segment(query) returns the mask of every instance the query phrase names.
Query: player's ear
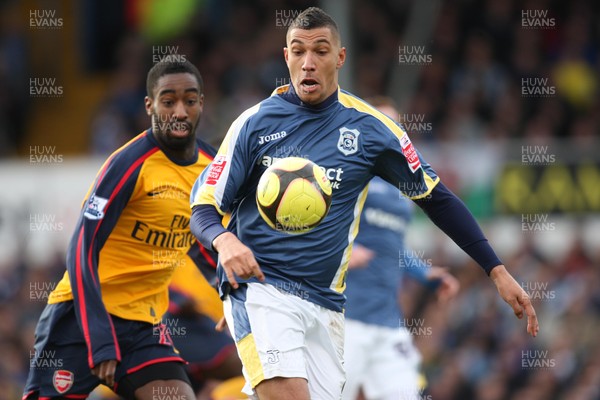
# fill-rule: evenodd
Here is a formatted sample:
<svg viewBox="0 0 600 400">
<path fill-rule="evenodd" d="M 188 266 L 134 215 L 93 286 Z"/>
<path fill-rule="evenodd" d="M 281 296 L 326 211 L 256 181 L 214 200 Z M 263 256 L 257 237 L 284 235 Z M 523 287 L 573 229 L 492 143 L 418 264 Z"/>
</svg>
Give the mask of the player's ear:
<svg viewBox="0 0 600 400">
<path fill-rule="evenodd" d="M 200 108 L 200 111 L 203 111 L 204 99 L 204 94 L 200 94 L 198 98 L 198 104 Z"/>
<path fill-rule="evenodd" d="M 338 69 L 342 69 L 340 68 L 344 65 L 346 56 L 346 49 L 345 47 L 341 47 L 338 54 L 338 59 L 336 67 Z"/>
<path fill-rule="evenodd" d="M 152 99 L 150 99 L 147 95 L 144 99 L 144 102 L 147 115 L 152 115 Z"/>
<path fill-rule="evenodd" d="M 283 48 L 284 58 L 287 65 L 288 63 L 288 48 L 286 47 Z"/>
</svg>

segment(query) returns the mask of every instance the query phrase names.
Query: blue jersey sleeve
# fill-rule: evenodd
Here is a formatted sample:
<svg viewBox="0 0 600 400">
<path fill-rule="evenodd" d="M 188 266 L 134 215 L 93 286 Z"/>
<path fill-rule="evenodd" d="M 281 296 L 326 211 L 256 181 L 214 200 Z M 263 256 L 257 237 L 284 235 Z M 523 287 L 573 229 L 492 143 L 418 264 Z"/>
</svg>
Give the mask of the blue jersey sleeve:
<svg viewBox="0 0 600 400">
<path fill-rule="evenodd" d="M 401 262 L 404 267 L 404 271 L 412 278 L 424 285 L 428 283 L 427 274 L 430 268 L 431 267 L 427 264 L 419 257 L 411 251 L 406 249 L 400 253 L 402 258 Z"/>
<path fill-rule="evenodd" d="M 400 155 L 392 146 L 382 154 L 377 161 L 375 168 L 375 173 L 383 179 L 397 187 L 404 195 L 413 200 L 425 198 L 429 195 L 431 191 L 439 181 L 439 179 L 431 167 L 424 161 L 420 161 L 419 167 L 413 172 L 410 165 L 407 163 L 398 162 Z"/>
<path fill-rule="evenodd" d="M 248 142 L 249 118 L 259 110 L 259 104 L 243 113 L 231 126 L 214 159 L 208 167 L 202 173 L 193 187 L 190 201 L 192 209 L 198 205 L 210 205 L 214 207 L 223 215 L 231 210 L 234 203 L 244 192 L 243 187 L 252 168 L 252 159 L 250 155 L 253 148 Z"/>
<path fill-rule="evenodd" d="M 192 232 L 204 247 L 208 249 L 213 249 L 212 244 L 214 238 L 227 231 L 221 224 L 221 219 L 217 213 L 223 215 L 231 210 L 234 204 L 243 194 L 249 173 L 252 169 L 252 160 L 250 156 L 252 147 L 248 145 L 247 131 L 250 117 L 258 111 L 259 104 L 243 113 L 231 126 L 218 151 L 212 163 L 204 170 L 195 183 L 192 191 L 190 200 L 193 211 L 190 226 Z"/>
<path fill-rule="evenodd" d="M 380 121 L 385 126 L 378 129 L 388 130 L 391 134 L 382 152 L 378 157 L 374 166 L 374 173 L 393 185 L 407 197 L 414 200 L 427 197 L 439 181 L 439 178 L 433 169 L 423 158 L 413 145 L 408 135 L 401 125 L 392 122 L 381 117 Z"/>
<path fill-rule="evenodd" d="M 216 237 L 227 231 L 227 229 L 221 224 L 222 217 L 213 205 L 195 205 L 192 210 L 192 215 L 190 223 L 190 228 L 192 232 L 201 244 L 206 248 L 213 250 L 212 243 Z"/>
<path fill-rule="evenodd" d="M 472 215 L 461 200 L 442 184 L 438 184 L 432 192 L 430 197 L 426 200 L 416 200 L 415 203 L 420 206 L 432 221 L 443 231 L 464 251 L 480 265 L 485 270 L 488 275 L 494 267 L 502 264 L 492 248 Z"/>
</svg>

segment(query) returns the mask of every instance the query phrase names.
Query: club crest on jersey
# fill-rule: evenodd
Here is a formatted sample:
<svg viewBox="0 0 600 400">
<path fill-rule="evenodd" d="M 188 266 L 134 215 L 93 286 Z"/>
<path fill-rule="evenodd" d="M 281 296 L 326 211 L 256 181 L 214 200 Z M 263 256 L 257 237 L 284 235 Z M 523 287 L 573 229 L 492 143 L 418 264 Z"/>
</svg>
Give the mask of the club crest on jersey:
<svg viewBox="0 0 600 400">
<path fill-rule="evenodd" d="M 88 200 L 84 214 L 85 217 L 91 220 L 99 220 L 103 218 L 105 214 L 104 212 L 108 202 L 108 199 L 103 198 L 92 194 Z"/>
<path fill-rule="evenodd" d="M 73 386 L 74 382 L 74 375 L 71 371 L 65 370 L 58 370 L 54 372 L 53 379 L 53 385 L 58 393 L 62 394 L 66 392 Z"/>
<path fill-rule="evenodd" d="M 338 142 L 338 148 L 345 156 L 350 155 L 356 153 L 358 149 L 358 139 L 360 132 L 356 129 L 349 129 L 345 127 L 339 128 L 340 136 Z"/>
</svg>

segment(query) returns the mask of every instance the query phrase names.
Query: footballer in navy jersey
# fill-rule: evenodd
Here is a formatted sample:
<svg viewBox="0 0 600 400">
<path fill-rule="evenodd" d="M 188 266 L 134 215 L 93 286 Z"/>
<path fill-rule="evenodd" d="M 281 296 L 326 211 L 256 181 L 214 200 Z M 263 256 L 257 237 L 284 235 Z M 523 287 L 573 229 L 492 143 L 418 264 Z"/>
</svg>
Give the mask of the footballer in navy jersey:
<svg viewBox="0 0 600 400">
<path fill-rule="evenodd" d="M 309 300 L 329 309 L 342 311 L 344 300 L 345 276 L 353 240 L 357 233 L 361 209 L 366 195 L 366 185 L 374 175 L 382 176 L 398 186 L 406 185 L 413 200 L 427 196 L 439 180 L 429 165 L 417 155 L 405 131 L 386 116 L 359 99 L 341 90 L 336 91 L 317 110 L 297 104 L 293 86 L 289 85 L 279 89 L 273 96 L 248 111 L 235 121 L 212 165 L 197 182 L 192 193 L 194 205 L 213 205 L 222 213 L 233 211 L 231 223 L 242 243 L 252 243 L 252 250 L 269 284 L 285 287 L 298 282 L 301 286 L 293 285 L 297 290 L 307 293 Z M 264 171 L 277 159 L 300 154 L 324 168 L 333 190 L 331 206 L 328 215 L 314 230 L 301 235 L 292 235 L 272 229 L 262 219 L 257 209 L 255 198 L 257 182 Z M 281 132 L 279 139 L 266 142 L 264 137 L 275 132 Z M 221 268 L 222 291 L 230 286 Z M 393 159 L 403 160 L 394 164 Z"/>
<path fill-rule="evenodd" d="M 501 295 L 519 317 L 527 312 L 529 333 L 536 335 L 538 327 L 535 312 L 525 292 L 505 269 L 464 204 L 443 185 L 438 177 L 413 146 L 407 133 L 391 119 L 338 86 L 338 72 L 345 62 L 346 49 L 342 47 L 338 28 L 332 18 L 320 9 L 311 7 L 299 14 L 288 28 L 284 57 L 290 72 L 290 84 L 277 89 L 272 96 L 244 112 L 233 122 L 210 167 L 200 176 L 193 189 L 191 229 L 202 244 L 219 252 L 219 271 L 226 318 L 243 363 L 246 382 L 245 393 L 264 399 L 339 399 L 345 380 L 343 368 L 343 314 L 345 277 L 369 181 L 376 175 L 397 187 L 424 210 L 432 220 L 491 275 Z M 333 187 L 331 207 L 328 216 L 313 230 L 301 235 L 291 235 L 271 229 L 260 217 L 255 200 L 256 185 L 261 175 L 274 159 L 300 155 L 323 167 Z M 221 216 L 228 212 L 233 215 L 227 229 L 221 225 Z"/>
<path fill-rule="evenodd" d="M 431 289 L 436 289 L 440 298 L 446 300 L 454 296 L 458 290 L 458 281 L 441 267 L 431 266 L 405 245 L 405 234 L 412 216 L 412 205 L 397 189 L 376 176 L 371 182 L 361 218 L 360 230 L 355 242 L 347 276 L 345 347 L 344 351 L 347 380 L 343 393 L 343 400 L 355 400 L 361 386 L 366 399 L 418 398 L 420 377 L 419 371 L 420 355 L 412 341 L 411 332 L 407 329 L 399 302 L 395 301 L 402 287 L 403 277 L 408 276 Z"/>
<path fill-rule="evenodd" d="M 389 300 L 397 297 L 402 287 L 403 278 L 407 276 L 436 291 L 440 300 L 448 300 L 458 292 L 459 282 L 444 269 L 425 262 L 405 244 L 405 235 L 412 216 L 414 206 L 395 187 L 377 177 L 370 182 L 368 194 L 361 217 L 360 230 L 355 242 L 347 276 L 345 343 L 344 351 L 347 380 L 343 390 L 343 400 L 355 400 L 361 387 L 366 399 L 407 399 L 418 398 L 421 388 L 419 368 L 421 356 L 412 340 L 412 332 L 407 328 L 399 302 Z M 392 118 L 398 117 L 398 111 L 392 99 L 380 96 L 368 100 L 379 110 Z"/>
<path fill-rule="evenodd" d="M 396 328 L 400 327 L 400 321 L 403 317 L 397 302 L 390 301 L 400 290 L 404 273 L 431 288 L 436 286 L 436 281 L 429 281 L 428 276 L 431 266 L 418 257 L 413 251 L 406 247 L 404 242 L 406 229 L 412 217 L 411 203 L 401 198 L 399 190 L 376 176 L 370 183 L 368 194 L 361 217 L 360 230 L 355 242 L 356 247 L 361 246 L 371 251 L 372 257 L 365 266 L 359 266 L 348 271 L 347 280 L 345 314 L 346 318 L 361 321 L 365 323 Z"/>
</svg>

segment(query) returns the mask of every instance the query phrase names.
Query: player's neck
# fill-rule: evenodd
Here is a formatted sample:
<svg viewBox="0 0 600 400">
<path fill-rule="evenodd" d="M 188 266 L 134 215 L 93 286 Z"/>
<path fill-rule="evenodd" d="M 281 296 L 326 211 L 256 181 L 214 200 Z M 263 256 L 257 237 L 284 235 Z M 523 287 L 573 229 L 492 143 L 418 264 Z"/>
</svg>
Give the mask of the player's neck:
<svg viewBox="0 0 600 400">
<path fill-rule="evenodd" d="M 321 110 L 327 108 L 338 100 L 338 95 L 337 97 L 338 88 L 323 101 L 317 104 L 311 104 L 305 103 L 301 100 L 296 91 L 293 85 L 294 84 L 290 84 L 289 90 L 285 93 L 280 96 L 291 103 L 311 109 L 317 110 Z"/>
<path fill-rule="evenodd" d="M 191 146 L 187 146 L 186 148 L 182 149 L 171 149 L 167 147 L 161 143 L 161 148 L 164 153 L 171 159 L 182 161 L 191 161 L 196 159 L 197 155 L 197 150 L 194 142 L 192 142 Z"/>
</svg>

